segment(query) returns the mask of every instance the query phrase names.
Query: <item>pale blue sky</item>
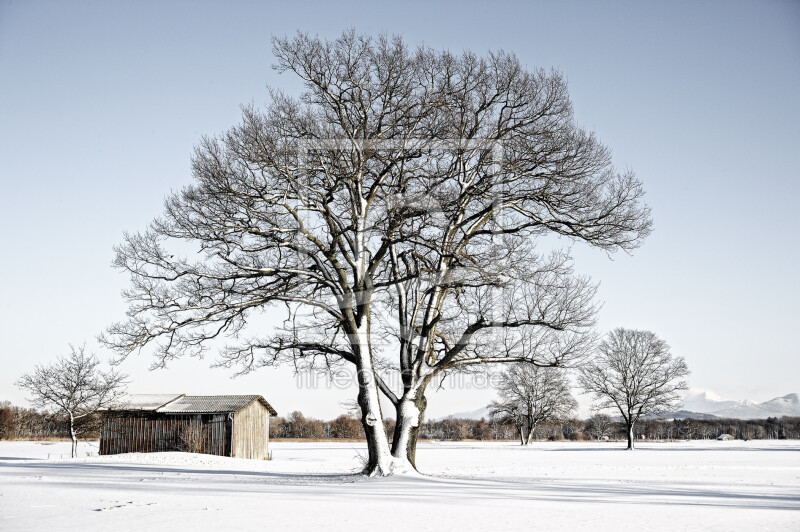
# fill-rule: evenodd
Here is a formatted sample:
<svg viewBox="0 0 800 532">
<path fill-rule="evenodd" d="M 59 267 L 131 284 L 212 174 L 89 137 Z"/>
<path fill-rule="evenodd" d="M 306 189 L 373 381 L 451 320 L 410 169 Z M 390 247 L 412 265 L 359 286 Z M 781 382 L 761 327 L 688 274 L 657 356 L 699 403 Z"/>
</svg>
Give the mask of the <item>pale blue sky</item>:
<svg viewBox="0 0 800 532">
<path fill-rule="evenodd" d="M 798 344 L 800 181 L 800 2 L 451 2 L 271 4 L 264 2 L 43 2 L 0 1 L 0 230 L 2 234 L 0 319 L 0 398 L 22 403 L 24 395 L 12 385 L 21 373 L 65 350 L 68 342 L 88 341 L 125 311 L 119 293 L 128 279 L 111 268 L 112 248 L 124 231 L 140 229 L 159 212 L 165 194 L 189 182 L 189 155 L 201 135 L 220 133 L 238 121 L 240 104 L 265 102 L 265 84 L 296 88 L 294 80 L 273 73 L 270 37 L 302 30 L 333 38 L 348 26 L 365 33 L 401 33 L 411 45 L 423 42 L 436 48 L 514 51 L 529 67 L 556 67 L 568 77 L 577 119 L 612 147 L 617 167 L 634 169 L 644 183 L 655 220 L 655 232 L 633 256 L 606 256 L 575 246 L 576 268 L 601 282 L 601 331 L 620 326 L 651 329 L 665 339 L 693 370 L 689 385 L 729 397 L 762 400 L 800 390 L 800 350 Z M 167 372 L 146 373 L 147 357 L 125 362 L 122 368 L 134 376 L 133 392 L 262 393 L 282 412 L 299 408 L 311 415 L 332 417 L 351 392 L 298 390 L 287 370 L 263 370 L 240 381 L 230 381 L 225 370 L 207 370 L 208 361 L 184 361 Z M 478 408 L 491 398 L 490 391 L 449 390 L 431 397 L 430 415 Z"/>
</svg>

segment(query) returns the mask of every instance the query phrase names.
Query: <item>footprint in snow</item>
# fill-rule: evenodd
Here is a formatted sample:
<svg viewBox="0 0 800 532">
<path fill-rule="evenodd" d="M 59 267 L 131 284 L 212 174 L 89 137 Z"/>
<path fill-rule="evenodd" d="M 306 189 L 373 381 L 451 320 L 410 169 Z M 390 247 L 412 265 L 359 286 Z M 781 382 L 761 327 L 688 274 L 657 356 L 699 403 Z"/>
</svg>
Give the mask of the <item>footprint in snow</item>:
<svg viewBox="0 0 800 532">
<path fill-rule="evenodd" d="M 154 502 L 148 503 L 136 503 L 133 501 L 128 501 L 124 503 L 111 506 L 94 509 L 93 511 L 99 512 L 106 511 L 114 510 L 131 506 L 148 506 L 158 504 Z M 113 502 L 119 502 L 118 500 Z"/>
</svg>

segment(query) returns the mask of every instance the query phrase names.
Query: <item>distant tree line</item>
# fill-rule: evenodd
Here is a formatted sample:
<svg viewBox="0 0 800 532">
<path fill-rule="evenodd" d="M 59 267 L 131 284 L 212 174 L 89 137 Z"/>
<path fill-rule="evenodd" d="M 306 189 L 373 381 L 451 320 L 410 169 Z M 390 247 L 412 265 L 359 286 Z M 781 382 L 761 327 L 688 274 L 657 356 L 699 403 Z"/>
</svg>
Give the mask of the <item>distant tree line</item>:
<svg viewBox="0 0 800 532">
<path fill-rule="evenodd" d="M 365 437 L 360 420 L 353 416 L 347 415 L 342 415 L 331 421 L 324 421 L 306 417 L 298 410 L 285 417 L 279 417 L 270 419 L 270 438 L 331 439 L 361 439 Z"/>
<path fill-rule="evenodd" d="M 642 440 L 671 440 L 678 439 L 711 440 L 725 433 L 742 440 L 763 439 L 800 439 L 800 417 L 772 417 L 759 420 L 720 419 L 688 419 L 682 420 L 642 419 L 636 426 L 636 438 Z M 11 405 L 8 401 L 0 402 L 0 439 L 14 439 L 29 440 L 55 438 L 69 438 L 69 419 L 65 415 Z M 270 438 L 317 439 L 364 439 L 361 421 L 353 415 L 342 415 L 333 420 L 325 421 L 306 417 L 300 412 L 293 412 L 288 416 L 270 419 Z M 495 418 L 475 420 L 446 418 L 424 422 L 420 428 L 420 439 L 449 440 L 509 441 L 518 440 L 518 431 L 514 424 Z M 555 441 L 626 440 L 626 424 L 601 413 L 586 420 L 570 419 L 543 422 L 535 430 L 533 439 L 537 441 Z M 97 418 L 86 420 L 87 438 L 97 438 Z M 390 438 L 394 431 L 394 420 L 388 418 L 383 426 Z"/>
<path fill-rule="evenodd" d="M 687 420 L 641 419 L 636 427 L 636 438 L 641 440 L 714 439 L 723 434 L 729 434 L 736 439 L 800 439 L 800 417 L 774 417 L 760 420 L 718 419 Z M 270 438 L 320 439 L 364 439 L 364 434 L 358 418 L 346 414 L 330 421 L 325 421 L 306 417 L 300 412 L 294 412 L 285 418 L 281 417 L 273 418 L 270 423 Z M 511 422 L 495 418 L 477 420 L 448 418 L 423 422 L 420 426 L 420 439 L 455 440 L 507 441 L 519 439 L 518 428 Z M 533 439 L 539 441 L 548 441 L 626 440 L 628 430 L 625 423 L 598 413 L 587 420 L 569 419 L 543 422 L 534 430 Z M 394 420 L 388 419 L 384 424 L 388 437 L 394 432 Z"/>
<path fill-rule="evenodd" d="M 63 413 L 54 413 L 43 410 L 13 406 L 9 401 L 1 401 L 0 406 L 0 440 L 9 440 L 13 439 L 28 440 L 59 438 L 70 438 L 70 424 L 68 416 Z M 99 437 L 97 416 L 82 420 L 81 427 L 87 438 L 94 439 Z"/>
<path fill-rule="evenodd" d="M 756 439 L 800 439 L 800 417 L 791 417 L 786 416 L 755 420 L 727 419 L 700 419 L 666 420 L 649 419 L 640 421 L 636 428 L 637 437 L 648 439 L 691 439 L 695 440 L 714 439 L 723 434 L 728 434 L 735 439 L 747 440 Z"/>
</svg>

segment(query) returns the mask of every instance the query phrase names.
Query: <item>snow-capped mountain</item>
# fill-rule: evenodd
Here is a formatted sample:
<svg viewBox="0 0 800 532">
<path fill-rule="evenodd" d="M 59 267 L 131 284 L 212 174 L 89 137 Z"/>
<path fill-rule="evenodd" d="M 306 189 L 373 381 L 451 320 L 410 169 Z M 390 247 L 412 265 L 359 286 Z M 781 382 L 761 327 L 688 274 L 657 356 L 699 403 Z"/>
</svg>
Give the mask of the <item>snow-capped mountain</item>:
<svg viewBox="0 0 800 532">
<path fill-rule="evenodd" d="M 695 411 L 680 410 L 676 411 L 657 414 L 649 414 L 644 416 L 645 419 L 674 419 L 678 420 L 691 419 L 697 420 L 710 419 L 719 419 L 718 416 L 711 414 L 703 413 L 699 413 Z M 616 419 L 621 421 L 622 418 L 617 416 Z"/>
<path fill-rule="evenodd" d="M 701 390 L 694 390 L 686 394 L 683 399 L 683 409 L 690 412 L 707 413 L 711 413 L 729 408 L 733 408 L 742 404 L 742 401 L 728 400 L 724 399 L 713 392 Z"/>
<path fill-rule="evenodd" d="M 684 397 L 683 409 L 688 411 L 709 414 L 723 418 L 750 419 L 761 419 L 769 417 L 794 416 L 800 416 L 800 398 L 796 392 L 760 403 L 745 399 L 740 401 L 723 399 L 712 392 L 700 391 L 698 392 L 691 392 Z"/>
<path fill-rule="evenodd" d="M 665 413 L 651 417 L 680 419 L 691 418 L 696 419 L 723 418 L 746 419 L 764 419 L 768 417 L 795 416 L 800 416 L 800 397 L 797 393 L 793 393 L 767 401 L 759 403 L 746 399 L 742 400 L 735 400 L 725 399 L 711 391 L 699 390 L 691 390 L 683 399 L 683 404 L 679 411 Z M 436 418 L 470 419 L 477 420 L 490 418 L 490 408 L 486 406 L 475 410 L 458 412 Z M 576 415 L 580 418 L 588 418 L 592 412 L 582 410 Z"/>
<path fill-rule="evenodd" d="M 795 393 L 756 404 L 749 401 L 733 407 L 714 412 L 715 416 L 743 419 L 759 419 L 769 417 L 794 416 L 800 416 L 800 397 Z"/>
<path fill-rule="evenodd" d="M 781 415 L 794 416 L 800 415 L 800 396 L 796 393 L 792 393 L 784 396 L 776 398 L 761 404 L 761 406 L 767 408 L 770 412 L 781 413 Z"/>
</svg>

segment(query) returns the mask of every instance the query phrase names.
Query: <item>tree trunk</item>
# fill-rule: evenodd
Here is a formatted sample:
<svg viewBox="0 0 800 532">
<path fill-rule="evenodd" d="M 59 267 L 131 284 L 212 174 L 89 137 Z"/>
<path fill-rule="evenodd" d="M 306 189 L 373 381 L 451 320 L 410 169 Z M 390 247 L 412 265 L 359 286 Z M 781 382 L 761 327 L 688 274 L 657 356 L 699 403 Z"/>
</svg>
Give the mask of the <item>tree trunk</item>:
<svg viewBox="0 0 800 532">
<path fill-rule="evenodd" d="M 359 383 L 358 402 L 362 413 L 361 420 L 367 441 L 368 453 L 368 461 L 362 473 L 369 476 L 386 476 L 392 473 L 392 464 L 390 450 L 383 423 L 383 419 L 372 369 L 358 369 L 358 379 Z"/>
<path fill-rule="evenodd" d="M 517 427 L 521 445 L 524 446 L 526 442 L 525 437 L 524 429 L 523 425 L 518 425 Z"/>
<path fill-rule="evenodd" d="M 536 423 L 534 423 L 530 425 L 530 429 L 526 439 L 526 444 L 529 445 L 532 443 L 535 430 L 536 426 Z"/>
<path fill-rule="evenodd" d="M 627 433 L 628 443 L 627 450 L 634 450 L 635 448 L 634 425 L 630 423 L 627 427 Z"/>
<path fill-rule="evenodd" d="M 392 454 L 396 460 L 407 463 L 410 468 L 416 470 L 416 450 L 420 427 L 424 419 L 424 415 L 427 405 L 427 401 L 422 390 L 418 390 L 415 394 L 405 394 L 400 400 L 396 408 L 396 422 L 392 444 Z"/>
<path fill-rule="evenodd" d="M 70 413 L 70 434 L 72 442 L 71 451 L 71 457 L 76 459 L 77 455 L 77 437 L 74 426 L 74 418 L 72 413 Z"/>
<path fill-rule="evenodd" d="M 359 388 L 357 400 L 361 410 L 361 420 L 368 446 L 368 459 L 362 474 L 370 476 L 389 476 L 395 472 L 395 461 L 390 451 L 388 440 L 384 427 L 379 398 L 379 391 L 375 377 L 369 347 L 367 329 L 364 325 L 358 332 L 357 346 L 357 377 Z"/>
</svg>

